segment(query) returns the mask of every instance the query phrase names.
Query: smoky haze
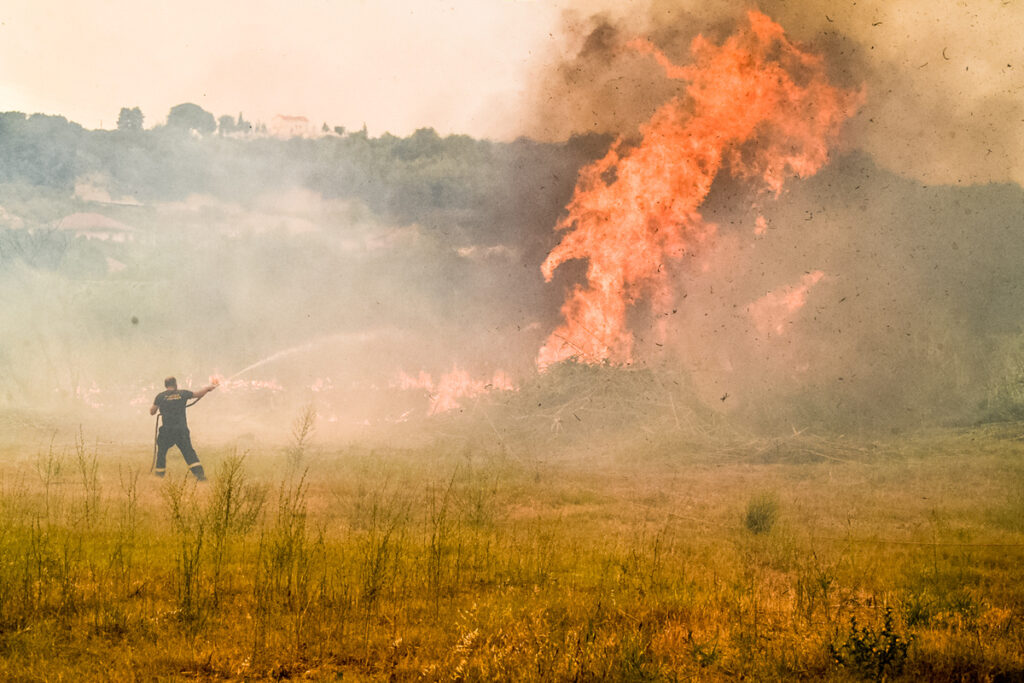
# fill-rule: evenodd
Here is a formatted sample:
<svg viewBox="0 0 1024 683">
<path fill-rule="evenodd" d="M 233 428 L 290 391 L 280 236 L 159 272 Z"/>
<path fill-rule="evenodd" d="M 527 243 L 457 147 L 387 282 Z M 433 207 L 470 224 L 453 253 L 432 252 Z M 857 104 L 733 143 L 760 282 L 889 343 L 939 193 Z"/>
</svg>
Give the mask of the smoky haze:
<svg viewBox="0 0 1024 683">
<path fill-rule="evenodd" d="M 869 96 L 847 130 L 847 144 L 864 149 L 881 167 L 934 184 L 1024 181 L 1024 141 L 1018 131 L 1024 119 L 1024 100 L 1019 83 L 1024 61 L 1024 43 L 1016 29 L 1024 19 L 1024 7 L 1013 3 L 923 3 L 913 0 L 856 2 L 841 5 L 816 1 L 795 3 L 766 0 L 749 4 L 719 1 L 654 0 L 623 7 L 613 4 L 596 13 L 580 9 L 564 11 L 560 43 L 538 59 L 528 99 L 531 106 L 524 125 L 533 138 L 558 140 L 580 131 L 631 135 L 672 92 L 672 85 L 625 43 L 636 37 L 647 37 L 677 63 L 687 62 L 691 40 L 700 33 L 719 43 L 741 23 L 748 9 L 759 9 L 782 25 L 788 36 L 825 57 L 834 83 L 843 87 L 864 86 Z"/>
<path fill-rule="evenodd" d="M 136 435 L 164 375 L 196 388 L 216 374 L 229 381 L 189 418 L 204 431 L 224 436 L 285 434 L 303 405 L 316 406 L 322 427 L 345 435 L 427 416 L 432 390 L 401 380 L 427 373 L 433 385 L 456 367 L 483 379 L 505 370 L 538 406 L 560 391 L 534 369 L 537 350 L 559 322 L 564 295 L 583 278 L 583 262 L 569 262 L 546 284 L 539 273 L 581 166 L 602 156 L 616 135 L 634 144 L 640 124 L 682 87 L 649 57 L 625 48 L 632 39 L 645 36 L 675 64 L 687 64 L 690 42 L 699 32 L 719 43 L 743 18 L 732 3 L 653 2 L 644 13 L 566 13 L 562 52 L 543 56 L 524 106 L 528 136 L 505 144 L 420 130 L 406 138 L 344 130 L 289 141 L 248 134 L 202 134 L 161 126 L 144 130 L 88 131 L 63 119 L 7 113 L 0 119 L 0 281 L 6 304 L 0 312 L 0 400 L 11 423 L 45 413 L 65 421 L 100 420 Z M 678 378 L 702 409 L 751 428 L 867 428 L 959 422 L 1012 415 L 1021 410 L 1022 226 L 1019 113 L 1004 70 L 1019 68 L 1020 40 L 1008 38 L 1005 59 L 949 25 L 960 15 L 933 13 L 907 3 L 859 3 L 855 9 L 767 2 L 759 5 L 796 40 L 823 56 L 836 85 L 863 89 L 864 101 L 822 170 L 811 178 L 788 180 L 779 197 L 720 173 L 701 211 L 718 228 L 712 245 L 665 266 L 673 271 L 673 312 L 654 316 L 647 302 L 637 301 L 628 316 L 638 344 L 634 367 Z M 973 20 L 1000 35 L 1005 32 L 1003 11 L 984 7 Z M 910 39 L 901 30 L 907 21 L 922 24 Z"/>
<path fill-rule="evenodd" d="M 544 286 L 536 265 L 553 243 L 548 229 L 569 195 L 577 166 L 594 155 L 593 142 L 580 138 L 565 144 L 493 143 L 457 136 L 442 138 L 427 128 L 407 138 L 369 138 L 361 131 L 291 141 L 252 136 L 199 136 L 178 130 L 86 131 L 60 118 L 3 114 L 3 140 L 10 154 L 2 191 L 3 328 L 2 399 L 8 413 L 39 410 L 124 424 L 146 411 L 166 375 L 177 375 L 181 386 L 198 387 L 214 374 L 229 380 L 217 395 L 217 418 L 205 426 L 228 434 L 285 432 L 301 407 L 314 403 L 324 428 L 343 433 L 427 413 L 429 390 L 399 386 L 401 374 L 427 373 L 436 380 L 456 367 L 478 377 L 527 372 L 544 329 L 554 324 L 559 294 Z"/>
</svg>

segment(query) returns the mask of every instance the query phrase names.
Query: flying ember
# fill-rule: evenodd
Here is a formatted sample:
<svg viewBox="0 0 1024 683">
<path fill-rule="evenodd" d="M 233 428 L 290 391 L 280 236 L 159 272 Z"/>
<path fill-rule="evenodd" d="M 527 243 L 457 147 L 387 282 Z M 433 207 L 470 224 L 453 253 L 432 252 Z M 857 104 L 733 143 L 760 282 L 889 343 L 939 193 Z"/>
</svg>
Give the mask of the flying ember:
<svg viewBox="0 0 1024 683">
<path fill-rule="evenodd" d="M 587 259 L 586 283 L 576 285 L 561 308 L 564 322 L 550 335 L 536 357 L 539 369 L 572 357 L 584 362 L 626 364 L 633 360 L 634 337 L 626 318 L 632 306 L 646 300 L 655 316 L 672 309 L 675 297 L 669 264 L 708 245 L 718 228 L 701 216 L 700 209 L 720 171 L 757 184 L 765 191 L 778 197 L 788 176 L 812 176 L 828 161 L 828 151 L 844 121 L 854 113 L 862 99 L 862 92 L 841 89 L 828 82 L 824 61 L 788 40 L 780 26 L 759 12 L 750 11 L 747 25 L 718 46 L 699 35 L 691 44 L 692 64 L 677 66 L 647 41 L 632 41 L 631 48 L 651 55 L 664 69 L 668 78 L 685 82 L 683 92 L 662 105 L 639 131 L 640 141 L 630 149 L 620 138 L 603 158 L 582 169 L 566 215 L 555 229 L 567 231 L 542 265 L 542 273 L 549 282 L 557 266 L 572 259 Z M 763 218 L 757 225 L 756 234 L 764 234 Z"/>
</svg>

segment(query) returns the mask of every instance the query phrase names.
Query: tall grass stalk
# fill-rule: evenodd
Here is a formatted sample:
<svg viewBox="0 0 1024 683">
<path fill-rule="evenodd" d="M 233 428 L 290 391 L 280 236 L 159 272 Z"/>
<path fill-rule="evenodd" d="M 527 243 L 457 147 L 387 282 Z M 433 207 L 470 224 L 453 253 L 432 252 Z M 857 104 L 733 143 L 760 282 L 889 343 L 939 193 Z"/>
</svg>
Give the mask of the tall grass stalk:
<svg viewBox="0 0 1024 683">
<path fill-rule="evenodd" d="M 168 479 L 162 488 L 175 538 L 175 573 L 178 615 L 192 632 L 198 632 L 206 615 L 204 600 L 201 591 L 201 574 L 203 563 L 203 553 L 207 539 L 208 518 L 199 507 L 196 494 L 196 481 L 187 475 L 177 479 Z"/>
<path fill-rule="evenodd" d="M 237 539 L 241 538 L 253 529 L 259 520 L 266 500 L 267 490 L 265 486 L 251 482 L 244 468 L 245 456 L 232 453 L 219 464 L 214 479 L 214 485 L 206 513 L 206 522 L 210 530 L 211 578 L 212 601 L 214 608 L 221 603 L 225 568 L 231 559 L 232 547 Z"/>
</svg>

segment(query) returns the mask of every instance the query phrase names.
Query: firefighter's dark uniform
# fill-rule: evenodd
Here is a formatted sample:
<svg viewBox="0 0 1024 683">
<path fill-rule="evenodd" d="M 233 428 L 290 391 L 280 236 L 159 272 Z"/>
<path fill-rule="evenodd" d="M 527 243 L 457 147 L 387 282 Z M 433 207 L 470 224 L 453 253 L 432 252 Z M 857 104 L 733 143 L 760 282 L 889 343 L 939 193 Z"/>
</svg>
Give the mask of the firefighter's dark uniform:
<svg viewBox="0 0 1024 683">
<path fill-rule="evenodd" d="M 166 470 L 166 454 L 170 447 L 177 445 L 195 478 L 200 481 L 206 480 L 202 465 L 192 445 L 186 419 L 186 404 L 194 395 L 192 391 L 179 389 L 169 389 L 157 395 L 153 403 L 159 408 L 162 420 L 157 439 L 157 453 L 154 473 L 159 477 L 163 477 Z"/>
</svg>

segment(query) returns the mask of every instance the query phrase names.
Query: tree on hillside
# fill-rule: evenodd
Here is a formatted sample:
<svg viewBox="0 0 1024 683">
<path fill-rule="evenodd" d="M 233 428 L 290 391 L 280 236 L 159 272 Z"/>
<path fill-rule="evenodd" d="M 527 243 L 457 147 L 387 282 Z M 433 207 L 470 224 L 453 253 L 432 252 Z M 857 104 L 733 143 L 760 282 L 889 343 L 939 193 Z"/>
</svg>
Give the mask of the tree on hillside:
<svg viewBox="0 0 1024 683">
<path fill-rule="evenodd" d="M 170 109 L 167 120 L 167 127 L 188 131 L 195 131 L 203 135 L 207 135 L 216 131 L 217 124 L 213 114 L 192 103 L 185 103 L 174 106 Z"/>
<path fill-rule="evenodd" d="M 428 157 L 440 154 L 443 149 L 443 141 L 433 128 L 419 128 L 410 137 L 400 140 L 395 151 L 396 156 L 402 159 L 408 160 L 423 157 Z"/>
<path fill-rule="evenodd" d="M 79 124 L 68 121 L 65 117 L 34 114 L 26 118 L 21 112 L 10 112 L 0 116 L 0 182 L 24 182 L 33 185 L 57 188 L 70 188 L 88 160 L 86 156 L 80 154 L 84 131 Z"/>
<path fill-rule="evenodd" d="M 235 132 L 235 118 L 229 115 L 222 115 L 218 120 L 218 131 L 221 136 Z"/>
<path fill-rule="evenodd" d="M 362 128 L 359 132 L 350 133 L 349 137 L 360 139 L 365 141 L 368 140 L 368 130 L 366 124 L 364 123 Z"/>
<path fill-rule="evenodd" d="M 122 107 L 117 122 L 117 129 L 123 131 L 137 131 L 142 130 L 144 117 L 140 107 L 134 107 L 132 108 Z"/>
<path fill-rule="evenodd" d="M 241 111 L 238 116 L 237 121 L 235 124 L 235 131 L 238 132 L 247 134 L 253 131 L 253 125 L 249 122 L 244 119 Z"/>
</svg>

